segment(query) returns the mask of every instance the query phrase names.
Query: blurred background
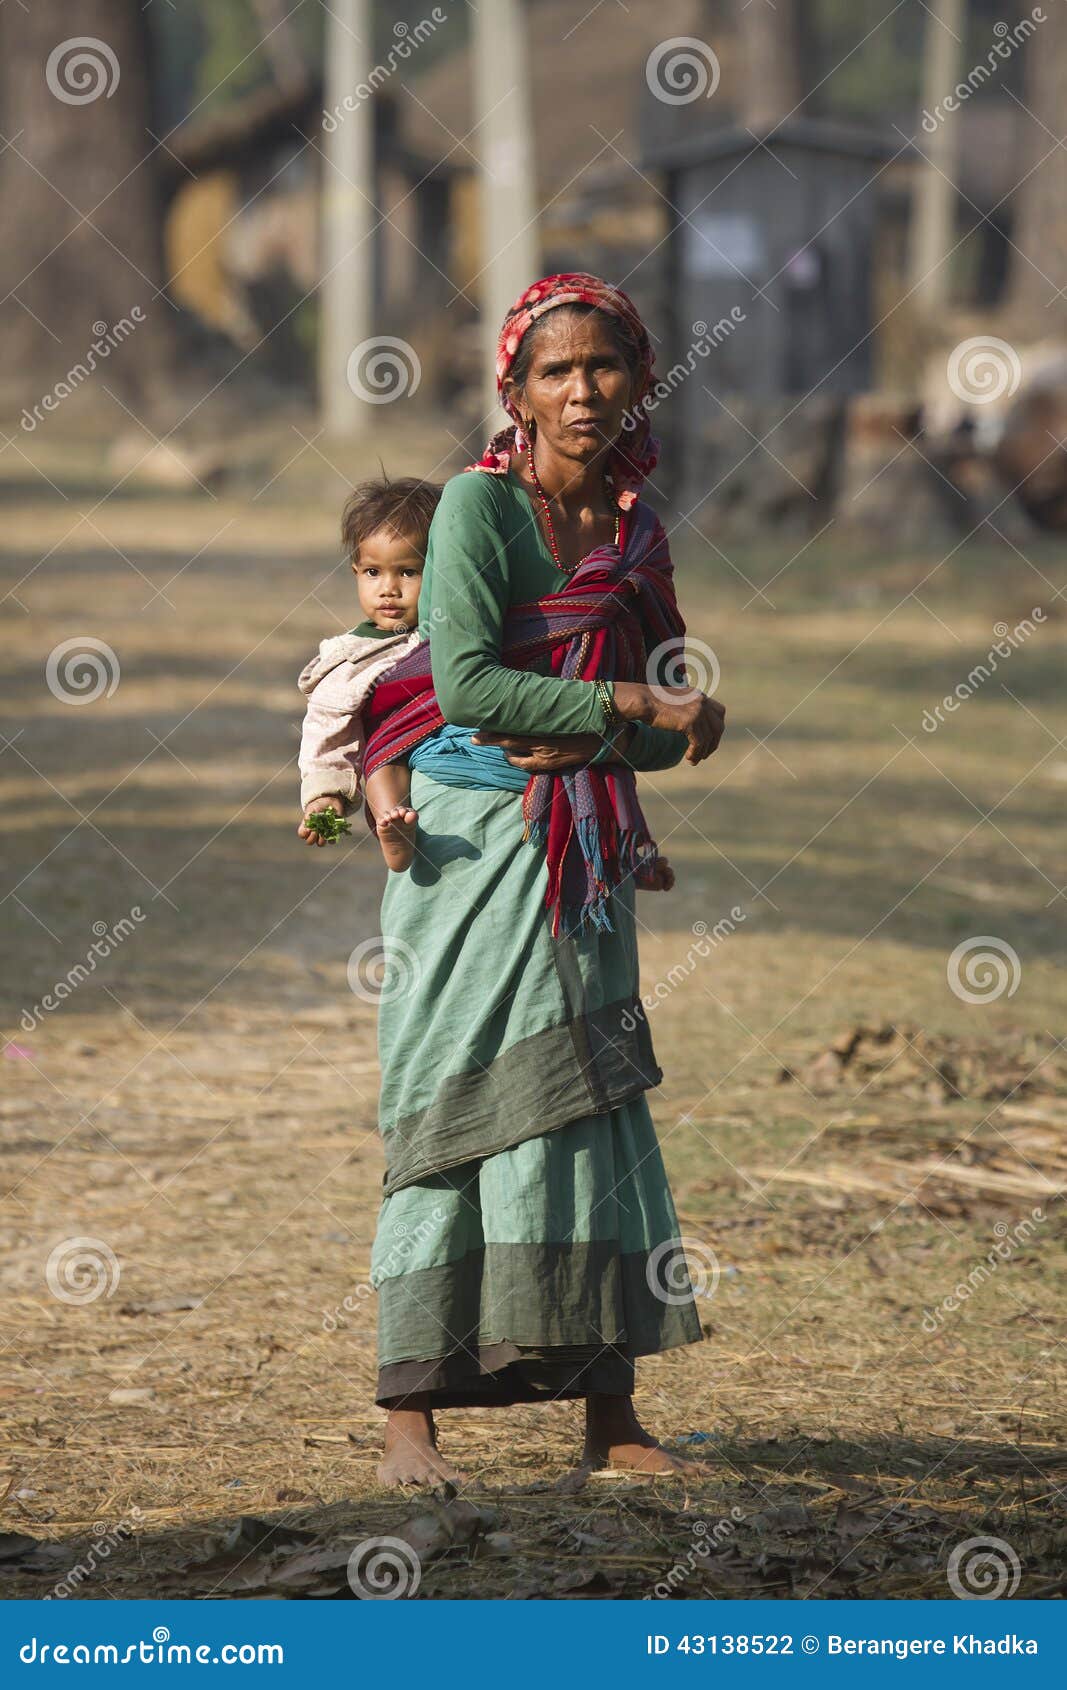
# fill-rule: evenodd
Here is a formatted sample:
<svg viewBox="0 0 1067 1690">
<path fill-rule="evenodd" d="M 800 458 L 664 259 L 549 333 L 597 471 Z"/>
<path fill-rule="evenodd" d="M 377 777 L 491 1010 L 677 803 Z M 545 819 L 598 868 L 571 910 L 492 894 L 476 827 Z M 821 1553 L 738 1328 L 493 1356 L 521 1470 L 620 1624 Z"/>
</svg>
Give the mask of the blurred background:
<svg viewBox="0 0 1067 1690">
<path fill-rule="evenodd" d="M 547 0 L 441 4 L 416 17 L 401 0 L 82 1 L 78 37 L 65 37 L 61 0 L 36 0 L 3 18 L 5 272 L 0 399 L 10 439 L 3 479 L 64 460 L 69 434 L 107 474 L 195 488 L 315 456 L 292 432 L 298 423 L 342 438 L 429 425 L 463 458 L 493 421 L 485 352 L 505 307 L 530 275 L 581 267 L 625 284 L 653 326 L 665 392 L 657 417 L 667 450 L 656 488 L 717 530 L 847 521 L 877 528 L 888 514 L 922 532 L 968 532 L 986 517 L 1059 530 L 1067 520 L 1063 435 L 1067 161 L 1056 128 L 1067 78 L 1067 27 L 1061 0 L 1003 19 L 996 0 L 666 0 L 657 7 Z"/>
</svg>

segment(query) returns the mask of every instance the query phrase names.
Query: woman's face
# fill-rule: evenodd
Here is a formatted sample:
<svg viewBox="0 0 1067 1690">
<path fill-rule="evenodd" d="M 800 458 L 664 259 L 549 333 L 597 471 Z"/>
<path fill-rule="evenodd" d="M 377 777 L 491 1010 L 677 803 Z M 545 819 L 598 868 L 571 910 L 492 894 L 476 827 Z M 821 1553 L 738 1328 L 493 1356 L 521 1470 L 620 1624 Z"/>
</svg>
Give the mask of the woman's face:
<svg viewBox="0 0 1067 1690">
<path fill-rule="evenodd" d="M 575 317 L 562 308 L 548 312 L 531 331 L 536 335 L 530 368 L 523 389 L 517 390 L 508 378 L 507 385 L 522 415 L 534 418 L 538 440 L 561 456 L 586 462 L 606 453 L 621 434 L 624 414 L 631 400 L 632 375 L 608 325 L 596 314 Z"/>
</svg>

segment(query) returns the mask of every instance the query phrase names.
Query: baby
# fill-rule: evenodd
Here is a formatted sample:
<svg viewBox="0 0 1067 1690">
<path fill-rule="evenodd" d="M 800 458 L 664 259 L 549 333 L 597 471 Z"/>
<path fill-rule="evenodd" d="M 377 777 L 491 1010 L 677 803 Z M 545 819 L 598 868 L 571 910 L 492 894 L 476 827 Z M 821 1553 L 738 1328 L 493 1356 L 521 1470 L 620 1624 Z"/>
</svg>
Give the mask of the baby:
<svg viewBox="0 0 1067 1690">
<path fill-rule="evenodd" d="M 386 763 L 362 782 L 364 739 L 361 711 L 377 678 L 417 643 L 418 606 L 428 531 L 442 488 L 411 477 L 391 481 L 362 483 L 349 498 L 342 515 L 342 538 L 355 575 L 358 600 L 365 619 L 347 633 L 322 640 L 318 655 L 301 672 L 298 684 L 307 697 L 299 758 L 303 818 L 297 834 L 309 844 L 324 845 L 324 835 L 308 827 L 308 817 L 327 809 L 342 817 L 363 796 L 389 869 L 405 870 L 413 859 L 417 812 L 410 807 L 410 773 L 405 762 Z"/>
<path fill-rule="evenodd" d="M 362 781 L 364 738 L 361 711 L 377 679 L 417 643 L 418 604 L 430 525 L 442 488 L 411 477 L 359 485 L 347 502 L 342 517 L 342 538 L 355 575 L 358 600 L 365 619 L 347 633 L 322 640 L 318 656 L 304 667 L 297 682 L 307 698 L 299 758 L 303 818 L 297 831 L 306 844 L 322 846 L 326 835 L 308 825 L 309 818 L 325 810 L 343 818 L 364 793 L 368 823 L 374 826 L 388 869 L 401 873 L 413 861 L 418 814 L 410 805 L 410 772 L 405 761 L 384 764 Z M 634 881 L 643 890 L 671 890 L 676 877 L 666 857 L 661 857 Z"/>
</svg>

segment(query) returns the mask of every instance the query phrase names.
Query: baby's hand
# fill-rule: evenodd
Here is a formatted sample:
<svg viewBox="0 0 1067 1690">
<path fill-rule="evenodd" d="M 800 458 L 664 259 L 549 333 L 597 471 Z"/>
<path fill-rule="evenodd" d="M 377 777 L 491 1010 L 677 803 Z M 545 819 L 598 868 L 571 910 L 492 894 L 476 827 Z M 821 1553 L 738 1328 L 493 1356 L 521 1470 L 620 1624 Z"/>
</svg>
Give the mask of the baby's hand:
<svg viewBox="0 0 1067 1690">
<path fill-rule="evenodd" d="M 303 819 L 297 829 L 298 836 L 310 845 L 323 846 L 328 842 L 324 836 L 307 826 L 307 818 L 314 813 L 330 809 L 339 817 L 344 815 L 345 805 L 341 798 L 333 796 L 326 796 L 314 800 L 306 806 Z"/>
</svg>

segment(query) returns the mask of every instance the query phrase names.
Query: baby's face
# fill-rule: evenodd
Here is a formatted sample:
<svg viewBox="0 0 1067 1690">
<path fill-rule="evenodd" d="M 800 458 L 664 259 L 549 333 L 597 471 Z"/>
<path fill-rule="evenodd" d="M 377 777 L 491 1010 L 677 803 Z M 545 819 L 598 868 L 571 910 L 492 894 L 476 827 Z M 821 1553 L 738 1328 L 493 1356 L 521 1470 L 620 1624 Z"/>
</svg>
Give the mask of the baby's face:
<svg viewBox="0 0 1067 1690">
<path fill-rule="evenodd" d="M 364 617 L 378 627 L 400 631 L 416 627 L 424 560 L 409 540 L 386 528 L 381 528 L 361 542 L 358 556 L 352 565 L 356 578 L 358 598 Z"/>
</svg>

